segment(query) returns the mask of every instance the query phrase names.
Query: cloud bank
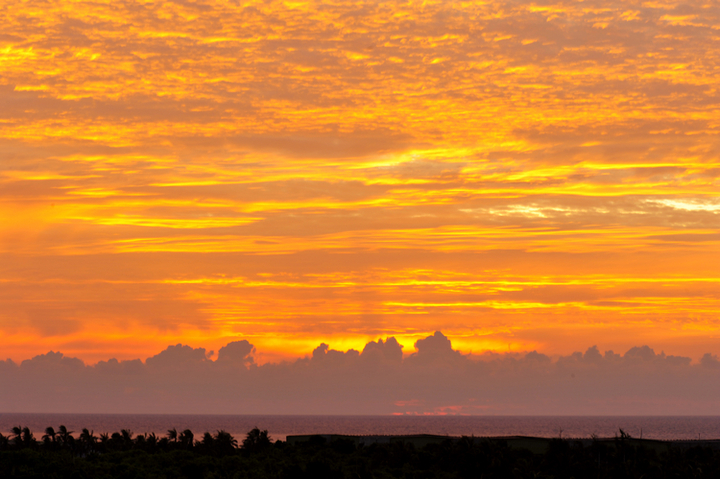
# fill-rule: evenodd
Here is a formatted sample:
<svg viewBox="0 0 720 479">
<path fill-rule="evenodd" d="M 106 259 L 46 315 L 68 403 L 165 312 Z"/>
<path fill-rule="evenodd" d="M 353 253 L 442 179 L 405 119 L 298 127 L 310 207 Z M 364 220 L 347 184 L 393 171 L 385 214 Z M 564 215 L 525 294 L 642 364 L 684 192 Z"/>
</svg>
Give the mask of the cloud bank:
<svg viewBox="0 0 720 479">
<path fill-rule="evenodd" d="M 255 361 L 256 348 L 246 340 L 233 341 L 220 349 L 215 360 L 212 352 L 178 343 L 145 360 L 106 360 L 91 366 L 55 351 L 18 363 L 8 360 L 0 362 L 0 410 L 7 412 L 185 413 L 242 414 L 549 414 L 617 415 L 668 414 L 678 415 L 716 414 L 720 401 L 720 362 L 717 357 L 706 353 L 697 364 L 689 358 L 658 353 L 647 346 L 633 347 L 621 355 L 612 351 L 601 353 L 595 345 L 582 352 L 552 358 L 539 352 L 466 355 L 453 348 L 450 339 L 438 332 L 416 342 L 413 353 L 403 356 L 402 346 L 392 337 L 367 343 L 362 350 L 339 351 L 322 342 L 309 356 L 291 361 L 258 365 Z"/>
</svg>

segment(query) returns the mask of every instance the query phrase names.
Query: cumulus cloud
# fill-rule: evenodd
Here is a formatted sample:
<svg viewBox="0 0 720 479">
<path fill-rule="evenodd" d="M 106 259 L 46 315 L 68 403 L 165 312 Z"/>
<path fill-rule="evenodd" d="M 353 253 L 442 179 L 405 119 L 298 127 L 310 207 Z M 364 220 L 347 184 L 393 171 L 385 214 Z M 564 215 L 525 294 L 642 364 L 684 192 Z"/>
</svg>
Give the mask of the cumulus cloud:
<svg viewBox="0 0 720 479">
<path fill-rule="evenodd" d="M 53 351 L 16 364 L 9 360 L 0 362 L 0 383 L 14 386 L 0 390 L 0 402 L 5 412 L 97 412 L 114 413 L 165 412 L 181 413 L 368 414 L 410 413 L 520 414 L 713 414 L 720 396 L 720 359 L 707 353 L 695 364 L 689 358 L 658 353 L 646 345 L 632 347 L 622 355 L 611 351 L 602 352 L 595 346 L 565 356 L 551 357 L 537 351 L 479 356 L 465 355 L 453 348 L 451 340 L 439 331 L 416 342 L 414 352 L 403 357 L 401 345 L 392 337 L 368 342 L 361 352 L 335 350 L 323 342 L 309 356 L 291 361 L 258 365 L 254 360 L 255 347 L 245 339 L 231 342 L 219 350 L 216 361 L 205 349 L 176 344 L 145 360 L 120 361 L 112 359 L 92 365 Z"/>
<path fill-rule="evenodd" d="M 403 346 L 399 344 L 393 336 L 385 340 L 381 339 L 367 343 L 363 349 L 361 356 L 364 359 L 395 363 L 401 363 L 403 356 L 402 350 Z"/>
<path fill-rule="evenodd" d="M 216 362 L 219 364 L 244 365 L 253 364 L 254 362 L 252 355 L 256 351 L 254 346 L 246 340 L 242 340 L 229 343 L 218 351 L 218 357 Z"/>
<path fill-rule="evenodd" d="M 169 368 L 176 369 L 184 369 L 198 365 L 208 361 L 208 355 L 204 348 L 194 348 L 180 344 L 169 347 L 160 353 L 152 357 L 146 359 L 146 363 L 148 367 L 155 369 Z"/>
<path fill-rule="evenodd" d="M 21 363 L 21 367 L 26 370 L 33 371 L 40 371 L 44 372 L 51 371 L 74 370 L 78 370 L 84 368 L 84 364 L 80 359 L 66 357 L 63 353 L 51 351 L 45 354 L 33 357 L 32 359 L 26 360 Z"/>
</svg>

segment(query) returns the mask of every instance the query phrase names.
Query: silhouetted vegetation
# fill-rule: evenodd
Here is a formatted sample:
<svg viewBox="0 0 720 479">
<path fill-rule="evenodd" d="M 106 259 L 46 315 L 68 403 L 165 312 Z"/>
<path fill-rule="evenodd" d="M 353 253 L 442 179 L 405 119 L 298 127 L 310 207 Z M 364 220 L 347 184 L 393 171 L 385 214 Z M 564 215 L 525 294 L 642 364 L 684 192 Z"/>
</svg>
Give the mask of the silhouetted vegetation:
<svg viewBox="0 0 720 479">
<path fill-rule="evenodd" d="M 289 479 L 393 478 L 414 479 L 437 478 L 568 478 L 618 479 L 627 478 L 720 478 L 720 451 L 705 447 L 669 447 L 665 453 L 643 446 L 622 431 L 614 441 L 593 440 L 582 443 L 573 440 L 551 439 L 545 453 L 537 454 L 525 449 L 511 447 L 503 439 L 481 439 L 465 437 L 419 448 L 404 442 L 358 446 L 352 440 L 342 439 L 329 441 L 320 436 L 292 445 L 282 442 L 272 442 L 267 432 L 255 427 L 241 443 L 226 431 L 206 432 L 197 440 L 191 431 L 171 429 L 161 438 L 152 433 L 136 435 L 130 430 L 96 435 L 85 428 L 77 435 L 61 425 L 57 430 L 49 426 L 38 440 L 27 427 L 13 427 L 9 436 L 0 435 L 0 478 L 266 478 Z"/>
</svg>

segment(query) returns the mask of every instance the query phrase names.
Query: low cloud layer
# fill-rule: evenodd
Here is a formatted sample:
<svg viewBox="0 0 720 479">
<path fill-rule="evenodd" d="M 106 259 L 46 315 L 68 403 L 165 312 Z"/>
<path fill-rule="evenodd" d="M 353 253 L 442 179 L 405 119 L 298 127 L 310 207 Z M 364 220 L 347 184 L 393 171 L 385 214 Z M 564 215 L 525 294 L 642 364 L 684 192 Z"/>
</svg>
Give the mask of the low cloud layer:
<svg viewBox="0 0 720 479">
<path fill-rule="evenodd" d="M 594 415 L 671 414 L 676 415 L 715 414 L 720 401 L 720 362 L 717 357 L 706 353 L 697 364 L 686 357 L 664 355 L 646 346 L 634 347 L 622 354 L 591 347 L 585 351 L 552 358 L 541 353 L 465 355 L 453 348 L 450 339 L 438 332 L 416 342 L 413 354 L 403 355 L 402 346 L 392 337 L 367 343 L 363 350 L 338 351 L 323 342 L 309 356 L 293 361 L 258 365 L 255 361 L 256 348 L 246 340 L 234 341 L 220 349 L 214 361 L 214 352 L 177 343 L 145 361 L 108 359 L 91 366 L 55 351 L 18 363 L 0 360 L 0 409 L 5 412 L 188 413 L 241 414 L 573 414 Z"/>
</svg>

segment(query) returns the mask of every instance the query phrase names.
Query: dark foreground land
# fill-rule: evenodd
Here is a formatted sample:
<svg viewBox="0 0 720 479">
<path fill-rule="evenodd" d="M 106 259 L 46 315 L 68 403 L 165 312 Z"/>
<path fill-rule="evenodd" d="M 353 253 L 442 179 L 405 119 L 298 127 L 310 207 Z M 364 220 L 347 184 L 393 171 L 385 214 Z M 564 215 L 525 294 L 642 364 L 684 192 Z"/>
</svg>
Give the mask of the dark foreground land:
<svg viewBox="0 0 720 479">
<path fill-rule="evenodd" d="M 253 429 L 241 443 L 223 430 L 213 434 L 206 433 L 197 441 L 190 431 L 168 431 L 168 436 L 159 438 L 152 434 L 135 436 L 129 431 L 96 437 L 85 429 L 77 438 L 64 428 L 57 432 L 49 427 L 41 440 L 36 440 L 30 431 L 17 428 L 13 437 L 0 436 L 0 478 L 299 478 L 577 478 L 720 478 L 720 452 L 712 442 L 680 443 L 635 440 L 622 433 L 618 438 L 578 440 L 527 438 L 434 438 L 429 436 L 412 438 L 394 437 L 389 440 L 359 441 L 357 437 L 327 436 L 296 437 L 286 442 L 271 442 L 265 430 Z"/>
</svg>

